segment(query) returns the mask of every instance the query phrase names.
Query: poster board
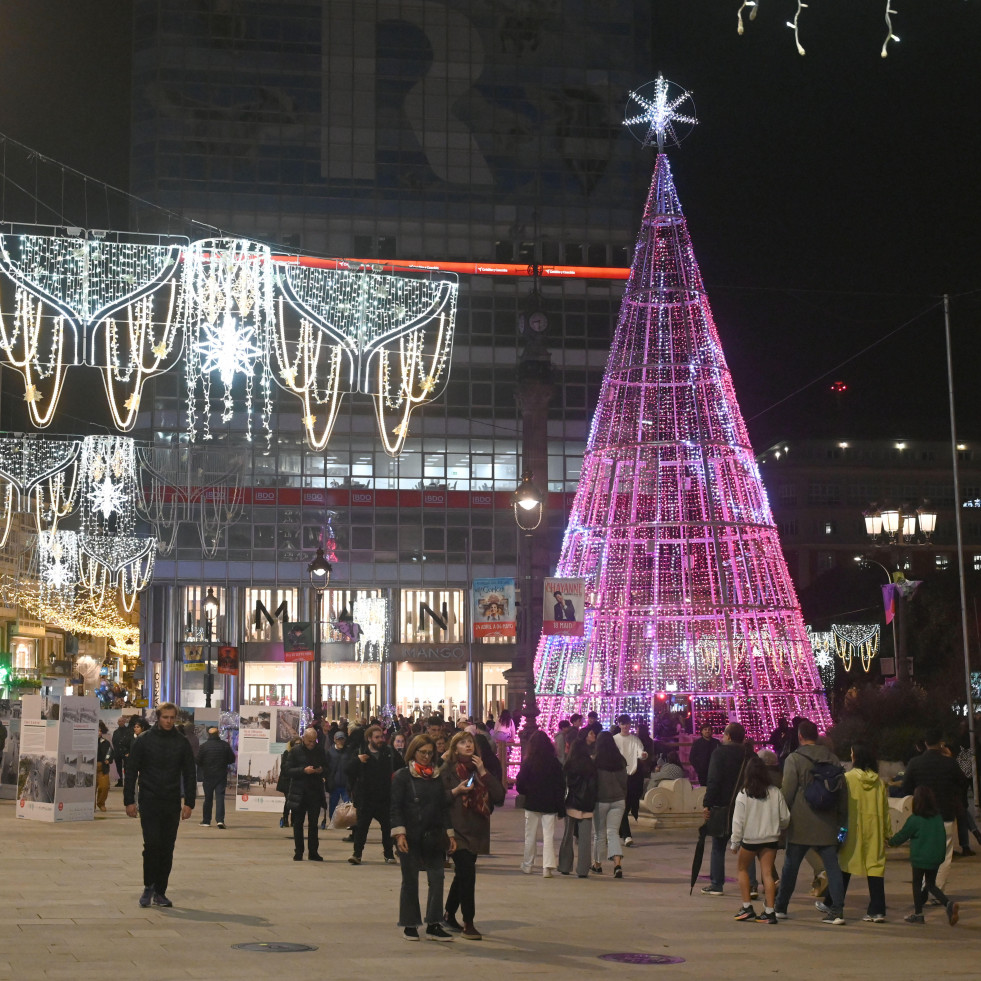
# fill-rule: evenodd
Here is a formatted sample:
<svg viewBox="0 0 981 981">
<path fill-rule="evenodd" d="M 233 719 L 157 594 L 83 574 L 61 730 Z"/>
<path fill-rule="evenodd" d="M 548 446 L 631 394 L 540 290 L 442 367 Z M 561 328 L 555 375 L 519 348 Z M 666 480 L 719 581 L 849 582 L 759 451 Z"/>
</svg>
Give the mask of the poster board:
<svg viewBox="0 0 981 981">
<path fill-rule="evenodd" d="M 0 721 L 6 729 L 7 733 L 0 751 L 0 799 L 15 800 L 17 793 L 20 735 L 20 726 L 22 706 L 19 699 L 2 699 L 0 703 Z"/>
<path fill-rule="evenodd" d="M 92 696 L 33 695 L 22 698 L 22 715 L 20 728 L 16 817 L 26 819 L 55 822 L 93 820 L 95 808 L 95 778 L 99 712 L 99 700 Z"/>
<path fill-rule="evenodd" d="M 542 634 L 547 635 L 558 635 L 574 637 L 584 637 L 584 621 L 585 585 L 584 579 L 570 578 L 546 577 L 544 582 L 542 617 L 543 621 Z"/>
<path fill-rule="evenodd" d="M 275 789 L 281 770 L 282 756 L 290 740 L 301 734 L 301 707 L 273 707 L 262 705 L 245 705 L 240 707 L 237 755 L 236 810 L 243 811 L 283 812 L 284 796 Z"/>
</svg>

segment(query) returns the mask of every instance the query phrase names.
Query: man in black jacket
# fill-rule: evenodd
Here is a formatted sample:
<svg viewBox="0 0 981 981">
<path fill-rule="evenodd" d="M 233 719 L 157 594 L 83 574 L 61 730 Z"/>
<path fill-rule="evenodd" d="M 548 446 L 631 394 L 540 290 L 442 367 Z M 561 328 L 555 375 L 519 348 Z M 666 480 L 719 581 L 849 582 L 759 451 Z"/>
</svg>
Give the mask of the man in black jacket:
<svg viewBox="0 0 981 981">
<path fill-rule="evenodd" d="M 953 757 L 944 754 L 942 744 L 942 734 L 939 729 L 930 729 L 924 735 L 926 751 L 908 762 L 901 789 L 901 796 L 912 795 L 918 786 L 927 786 L 933 790 L 944 824 L 946 835 L 946 849 L 944 861 L 938 869 L 936 880 L 938 888 L 943 890 L 949 874 L 953 855 L 953 845 L 958 804 L 969 781 Z"/>
<path fill-rule="evenodd" d="M 190 818 L 195 803 L 196 787 L 196 773 L 193 755 L 187 741 L 175 728 L 177 709 L 174 703 L 159 704 L 156 724 L 132 743 L 125 771 L 124 801 L 127 816 L 137 818 L 136 785 L 139 780 L 139 812 L 144 840 L 143 863 L 145 889 L 139 900 L 140 906 L 147 907 L 151 904 L 168 907 L 173 905 L 166 895 L 178 829 L 181 821 Z"/>
<path fill-rule="evenodd" d="M 229 767 L 235 760 L 235 754 L 228 743 L 220 738 L 219 728 L 211 727 L 208 731 L 208 737 L 197 753 L 197 764 L 201 768 L 204 797 L 201 826 L 210 826 L 213 801 L 218 829 L 225 829 L 225 797 Z"/>
<path fill-rule="evenodd" d="M 380 726 L 374 725 L 369 727 L 365 734 L 366 742 L 362 752 L 351 760 L 348 767 L 348 785 L 353 789 L 354 801 L 357 811 L 357 822 L 354 834 L 354 852 L 348 863 L 354 865 L 360 865 L 370 822 L 376 819 L 381 827 L 383 850 L 386 863 L 395 864 L 390 828 L 391 785 L 393 770 L 393 756 Z"/>
<path fill-rule="evenodd" d="M 305 730 L 301 739 L 290 752 L 286 768 L 287 775 L 290 779 L 288 798 L 294 834 L 294 861 L 302 861 L 304 844 L 303 823 L 306 817 L 308 828 L 307 842 L 309 861 L 324 861 L 319 852 L 318 819 L 326 801 L 324 780 L 327 768 L 327 762 L 323 749 L 317 741 L 318 731 L 311 727 Z"/>
<path fill-rule="evenodd" d="M 112 749 L 118 778 L 116 786 L 123 787 L 124 762 L 133 740 L 133 733 L 125 717 L 121 715 L 117 720 L 117 728 L 113 733 L 111 739 Z"/>
<path fill-rule="evenodd" d="M 707 786 L 710 761 L 713 754 L 721 745 L 720 741 L 712 736 L 712 725 L 706 724 L 701 727 L 699 739 L 694 741 L 690 749 L 689 763 L 695 770 L 700 786 Z"/>
<path fill-rule="evenodd" d="M 714 808 L 720 809 L 715 815 L 712 829 L 712 847 L 710 863 L 710 884 L 701 890 L 704 895 L 723 896 L 725 876 L 725 855 L 731 831 L 732 806 L 737 790 L 737 785 L 746 757 L 745 744 L 745 729 L 741 724 L 734 722 L 728 725 L 724 731 L 722 743 L 711 756 L 703 802 L 705 820 L 709 821 Z M 751 889 L 755 889 L 755 884 L 751 882 Z"/>
</svg>

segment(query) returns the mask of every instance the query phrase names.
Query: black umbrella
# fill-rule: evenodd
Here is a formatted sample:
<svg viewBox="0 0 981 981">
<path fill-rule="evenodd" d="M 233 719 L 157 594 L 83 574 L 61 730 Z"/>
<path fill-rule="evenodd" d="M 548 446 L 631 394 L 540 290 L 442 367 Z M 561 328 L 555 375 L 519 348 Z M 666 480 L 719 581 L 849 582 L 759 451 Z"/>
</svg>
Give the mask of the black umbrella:
<svg viewBox="0 0 981 981">
<path fill-rule="evenodd" d="M 699 877 L 703 861 L 708 825 L 708 820 L 699 829 L 699 836 L 697 841 L 693 858 L 690 885 L 690 896 L 692 893 L 695 885 Z"/>
</svg>

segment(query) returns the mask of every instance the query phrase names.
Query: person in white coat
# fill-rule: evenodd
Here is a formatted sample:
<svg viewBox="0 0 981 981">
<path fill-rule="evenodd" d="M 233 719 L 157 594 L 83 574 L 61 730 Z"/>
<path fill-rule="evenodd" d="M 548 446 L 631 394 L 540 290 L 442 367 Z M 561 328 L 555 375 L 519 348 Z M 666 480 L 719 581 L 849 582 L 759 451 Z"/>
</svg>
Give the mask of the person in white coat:
<svg viewBox="0 0 981 981">
<path fill-rule="evenodd" d="M 620 730 L 613 738 L 621 754 L 626 761 L 626 771 L 628 779 L 628 794 L 618 834 L 628 848 L 633 844 L 629 822 L 629 814 L 634 794 L 639 799 L 643 783 L 642 778 L 638 788 L 638 767 L 640 762 L 648 759 L 648 754 L 645 750 L 642 742 L 638 736 L 630 732 L 631 720 L 629 715 L 623 713 L 616 720 Z"/>
<path fill-rule="evenodd" d="M 736 797 L 732 823 L 731 850 L 738 853 L 738 877 L 742 899 L 742 906 L 735 916 L 736 920 L 762 922 L 774 925 L 779 922 L 775 912 L 776 891 L 774 866 L 780 835 L 790 823 L 790 811 L 780 789 L 772 784 L 765 764 L 755 754 L 747 759 L 743 785 Z M 765 897 L 763 912 L 757 915 L 750 900 L 750 872 L 758 856 L 760 861 Z"/>
</svg>

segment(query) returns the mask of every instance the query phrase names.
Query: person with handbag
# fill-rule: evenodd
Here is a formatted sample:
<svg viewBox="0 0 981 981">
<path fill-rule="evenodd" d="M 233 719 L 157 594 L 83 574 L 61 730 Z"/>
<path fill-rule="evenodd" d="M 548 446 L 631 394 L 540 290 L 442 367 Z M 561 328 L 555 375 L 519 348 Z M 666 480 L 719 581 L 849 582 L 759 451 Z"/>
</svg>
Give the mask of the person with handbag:
<svg viewBox="0 0 981 981">
<path fill-rule="evenodd" d="M 317 740 L 317 729 L 306 728 L 300 742 L 291 750 L 286 769 L 290 780 L 288 795 L 294 835 L 294 861 L 302 861 L 304 848 L 303 825 L 306 816 L 308 828 L 308 860 L 313 861 L 324 861 L 319 852 L 318 817 L 326 801 L 324 780 L 327 764 L 323 751 Z"/>
<path fill-rule="evenodd" d="M 449 797 L 441 780 L 436 779 L 435 742 L 426 733 L 414 736 L 405 753 L 406 766 L 396 771 L 392 779 L 390 817 L 392 832 L 401 867 L 401 883 L 398 926 L 402 927 L 404 939 L 411 941 L 419 941 L 419 928 L 423 922 L 419 899 L 419 873 L 424 870 L 427 876 L 428 890 L 425 921 L 427 939 L 446 942 L 454 939 L 442 926 L 443 912 L 444 856 L 455 851 L 456 843 L 450 820 Z"/>
<path fill-rule="evenodd" d="M 524 849 L 521 872 L 531 874 L 536 853 L 538 830 L 542 829 L 543 850 L 542 855 L 543 877 L 551 878 L 557 865 L 554 835 L 556 819 L 563 813 L 565 786 L 562 768 L 551 740 L 542 730 L 535 730 L 528 739 L 516 781 L 517 792 L 524 797 L 525 818 Z"/>
<path fill-rule="evenodd" d="M 463 939 L 478 941 L 483 937 L 474 927 L 476 866 L 478 855 L 490 853 L 490 815 L 494 807 L 503 804 L 505 797 L 504 785 L 487 768 L 477 750 L 474 737 L 464 730 L 453 736 L 439 775 L 443 787 L 450 801 L 450 820 L 457 846 L 452 855 L 455 871 L 447 899 L 443 926 L 460 933 Z M 464 917 L 462 927 L 455 917 L 459 909 Z"/>
<path fill-rule="evenodd" d="M 732 827 L 732 816 L 736 795 L 740 787 L 747 754 L 745 744 L 745 729 L 740 723 L 731 722 L 724 731 L 722 743 L 711 755 L 705 792 L 703 800 L 703 814 L 708 826 L 706 833 L 713 839 L 710 862 L 710 884 L 701 890 L 703 895 L 723 896 L 725 877 L 725 858 Z M 757 892 L 756 883 L 751 881 L 751 893 Z"/>
<path fill-rule="evenodd" d="M 393 754 L 379 725 L 371 725 L 365 732 L 365 743 L 359 753 L 352 755 L 347 771 L 348 781 L 357 813 L 357 822 L 355 826 L 353 854 L 347 861 L 353 865 L 360 865 L 371 821 L 376 820 L 381 827 L 384 861 L 388 864 L 395 864 L 389 820 L 391 803 L 391 786 L 394 768 Z"/>
<path fill-rule="evenodd" d="M 591 861 L 592 819 L 598 796 L 598 782 L 597 769 L 584 740 L 576 739 L 570 745 L 568 758 L 563 768 L 567 790 L 565 802 L 566 815 L 564 832 L 558 855 L 558 869 L 560 874 L 567 875 L 571 873 L 573 865 L 574 840 L 578 838 L 577 876 L 581 878 L 588 877 Z"/>
</svg>

